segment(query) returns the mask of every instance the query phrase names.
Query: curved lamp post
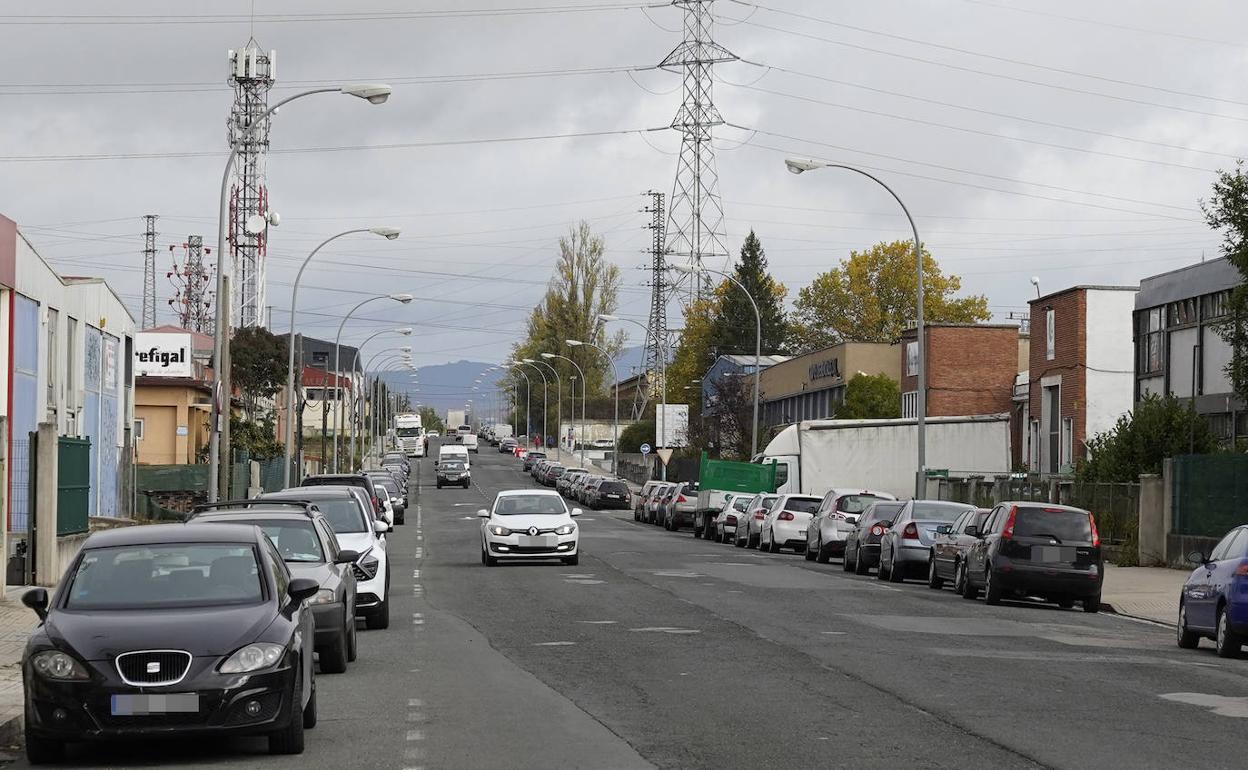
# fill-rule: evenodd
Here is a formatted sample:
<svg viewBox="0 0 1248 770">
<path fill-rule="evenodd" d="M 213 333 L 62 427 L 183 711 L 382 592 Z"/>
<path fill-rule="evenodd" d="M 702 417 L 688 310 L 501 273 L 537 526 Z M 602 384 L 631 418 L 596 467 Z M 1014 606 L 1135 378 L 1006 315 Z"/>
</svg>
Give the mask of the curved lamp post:
<svg viewBox="0 0 1248 770">
<path fill-rule="evenodd" d="M 518 360 L 517 363 L 529 365 L 538 372 L 542 379 L 543 385 L 543 428 L 542 441 L 543 447 L 549 434 L 548 415 L 548 382 L 543 369 L 537 366 L 537 362 L 533 359 L 528 358 Z"/>
<path fill-rule="evenodd" d="M 584 456 L 586 438 L 586 380 L 584 372 L 574 360 L 566 356 L 548 352 L 544 352 L 540 354 L 543 358 L 550 359 L 556 358 L 567 361 L 573 365 L 581 379 L 582 391 L 581 432 L 581 443 L 580 460 L 582 467 L 586 464 Z M 573 404 L 573 423 L 575 423 L 575 409 Z M 573 454 L 575 454 L 575 443 L 573 446 Z M 573 385 L 573 398 L 575 393 L 575 389 Z"/>
<path fill-rule="evenodd" d="M 334 362 L 334 371 L 336 376 L 334 389 L 335 403 L 339 404 L 341 399 L 339 381 L 336 377 L 341 377 L 340 358 L 340 345 L 342 333 L 347 322 L 355 312 L 371 302 L 383 299 L 390 299 L 408 305 L 413 299 L 413 295 L 406 293 L 395 293 L 378 295 L 365 299 L 352 308 L 343 318 L 338 328 L 335 339 Z M 335 437 L 339 437 L 342 411 L 339 405 L 335 417 Z M 337 452 L 335 452 L 333 470 L 337 473 Z M 406 327 L 407 331 L 402 333 L 411 335 L 411 327 Z M 360 343 L 361 346 L 366 343 Z"/>
<path fill-rule="evenodd" d="M 790 172 L 797 174 L 821 168 L 838 168 L 859 174 L 875 182 L 885 189 L 900 206 L 912 229 L 917 281 L 916 308 L 917 332 L 916 362 L 917 376 L 916 409 L 917 443 L 917 467 L 915 481 L 916 498 L 922 498 L 925 493 L 926 448 L 925 442 L 926 392 L 926 347 L 924 337 L 924 273 L 920 237 L 914 220 L 905 204 L 892 188 L 880 179 L 865 171 L 848 165 L 822 162 L 809 159 L 788 158 L 785 163 Z"/>
<path fill-rule="evenodd" d="M 229 179 L 236 158 L 241 148 L 250 142 L 253 132 L 284 105 L 301 98 L 322 93 L 340 93 L 364 99 L 373 104 L 383 104 L 393 91 L 390 86 L 383 84 L 352 84 L 335 87 L 327 87 L 308 90 L 286 97 L 270 107 L 251 124 L 243 127 L 241 140 L 231 141 L 230 152 L 223 172 L 219 198 L 215 304 L 213 364 L 213 405 L 209 449 L 209 488 L 207 492 L 208 502 L 217 502 L 220 486 L 222 415 L 223 410 L 228 424 L 230 393 L 231 389 L 229 368 L 224 365 L 229 339 L 225 312 L 232 302 L 226 287 L 227 221 L 229 214 Z M 276 224 L 275 214 L 260 224 L 261 229 L 270 222 Z M 288 456 L 286 466 L 290 465 Z"/>
<path fill-rule="evenodd" d="M 602 353 L 611 367 L 615 384 L 615 397 L 613 435 L 613 445 L 612 472 L 618 476 L 618 456 L 619 450 L 618 445 L 619 427 L 619 380 L 616 365 L 607 350 L 593 343 L 569 339 L 565 343 L 573 347 L 583 346 L 592 348 Z"/>
<path fill-rule="evenodd" d="M 660 352 L 660 371 L 662 406 L 662 411 L 656 410 L 656 444 L 660 447 L 665 447 L 666 428 L 667 385 L 666 376 L 666 367 L 668 358 L 667 339 L 662 339 L 663 348 Z M 648 333 L 648 327 L 640 322 L 610 314 L 598 314 L 597 319 L 604 322 L 620 321 L 634 324 L 641 328 L 644 333 Z M 667 468 L 665 464 L 661 464 L 661 479 L 665 481 Z"/>
</svg>

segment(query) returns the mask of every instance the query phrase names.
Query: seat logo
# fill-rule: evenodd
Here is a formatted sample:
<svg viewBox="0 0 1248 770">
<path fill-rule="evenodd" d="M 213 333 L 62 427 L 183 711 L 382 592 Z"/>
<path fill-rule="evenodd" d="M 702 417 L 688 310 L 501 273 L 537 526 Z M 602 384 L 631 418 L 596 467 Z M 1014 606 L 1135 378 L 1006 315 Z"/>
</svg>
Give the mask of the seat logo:
<svg viewBox="0 0 1248 770">
<path fill-rule="evenodd" d="M 535 526 L 529 528 L 528 533 L 531 536 L 536 536 L 539 534 L 539 530 Z"/>
<path fill-rule="evenodd" d="M 146 663 L 146 673 L 151 674 L 156 674 L 160 673 L 161 666 L 159 662 L 154 661 Z"/>
</svg>

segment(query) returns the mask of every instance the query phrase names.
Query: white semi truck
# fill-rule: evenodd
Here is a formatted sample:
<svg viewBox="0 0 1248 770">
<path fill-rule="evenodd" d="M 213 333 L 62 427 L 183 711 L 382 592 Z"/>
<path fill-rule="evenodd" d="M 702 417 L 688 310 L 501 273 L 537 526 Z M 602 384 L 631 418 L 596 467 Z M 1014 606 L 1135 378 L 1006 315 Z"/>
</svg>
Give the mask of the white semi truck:
<svg viewBox="0 0 1248 770">
<path fill-rule="evenodd" d="M 423 457 L 425 453 L 425 439 L 421 415 L 414 413 L 401 413 L 395 415 L 394 420 L 395 433 L 402 451 L 409 457 Z"/>
<path fill-rule="evenodd" d="M 817 420 L 800 422 L 784 428 L 766 447 L 756 461 L 777 463 L 777 493 L 822 495 L 832 488 L 857 488 L 888 492 L 904 500 L 914 496 L 917 466 L 917 427 L 914 418 L 866 420 Z M 958 473 L 1003 474 L 1010 472 L 1010 426 L 1008 414 L 947 417 L 926 418 L 926 468 Z"/>
<path fill-rule="evenodd" d="M 446 435 L 453 436 L 458 432 L 458 428 L 466 423 L 466 411 L 461 409 L 457 410 L 453 409 L 447 411 L 447 416 L 445 422 Z"/>
</svg>

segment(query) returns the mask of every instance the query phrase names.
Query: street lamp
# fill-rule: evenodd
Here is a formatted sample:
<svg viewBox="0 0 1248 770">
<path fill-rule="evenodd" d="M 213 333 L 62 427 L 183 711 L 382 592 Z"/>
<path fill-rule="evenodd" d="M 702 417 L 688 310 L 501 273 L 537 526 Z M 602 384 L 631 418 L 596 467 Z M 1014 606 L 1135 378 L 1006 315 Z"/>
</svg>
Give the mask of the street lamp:
<svg viewBox="0 0 1248 770">
<path fill-rule="evenodd" d="M 373 296 L 362 301 L 355 306 L 345 315 L 338 328 L 335 340 L 334 369 L 336 377 L 341 377 L 340 358 L 340 342 L 344 327 L 353 314 L 364 306 L 372 302 L 383 299 L 389 299 L 408 305 L 413 299 L 413 295 L 406 293 L 393 293 Z M 335 416 L 335 437 L 339 437 L 342 412 L 340 405 Z M 341 398 L 340 393 L 339 380 L 335 378 L 335 403 L 338 404 Z M 412 327 L 405 327 L 394 331 L 409 336 L 412 332 Z M 337 452 L 336 452 L 332 471 L 337 472 Z M 357 349 L 366 343 L 367 338 L 364 343 L 360 343 Z"/>
<path fill-rule="evenodd" d="M 618 445 L 619 427 L 619 382 L 618 373 L 614 361 L 607 350 L 591 342 L 567 339 L 565 343 L 572 347 L 578 347 L 583 346 L 592 348 L 602 353 L 611 367 L 615 384 L 615 395 L 613 437 L 612 472 L 618 476 L 618 460 L 619 450 Z"/>
<path fill-rule="evenodd" d="M 374 362 L 380 365 L 394 359 L 401 363 L 408 364 L 412 361 L 410 357 L 413 348 L 409 346 L 387 348 L 377 352 L 363 365 L 364 378 L 367 382 L 367 372 L 371 370 Z M 355 468 L 356 425 L 355 412 L 355 399 L 353 399 L 349 440 L 350 447 L 349 458 L 349 468 Z M 386 358 L 378 359 L 389 354 Z"/>
<path fill-rule="evenodd" d="M 217 502 L 220 486 L 222 416 L 223 410 L 228 424 L 230 392 L 231 388 L 230 373 L 224 363 L 229 342 L 226 312 L 232 302 L 226 284 L 227 220 L 229 216 L 229 179 L 236 158 L 242 146 L 250 143 L 256 127 L 262 125 L 283 106 L 295 100 L 315 94 L 337 92 L 364 99 L 373 104 L 384 104 L 393 90 L 386 84 L 351 84 L 335 87 L 327 87 L 308 90 L 286 97 L 270 107 L 253 122 L 242 127 L 240 140 L 231 140 L 231 147 L 223 173 L 219 197 L 213 363 L 213 410 L 209 446 L 209 488 L 207 492 L 208 502 Z M 262 217 L 256 227 L 262 233 L 267 223 L 277 224 L 276 213 Z"/>
<path fill-rule="evenodd" d="M 544 446 L 549 434 L 548 417 L 548 381 L 543 370 L 536 365 L 538 363 L 532 358 L 521 359 L 517 362 L 531 366 L 538 372 L 542 379 L 543 383 L 543 433 L 542 444 Z"/>
<path fill-rule="evenodd" d="M 807 159 L 789 158 L 784 162 L 791 173 L 798 174 L 820 168 L 837 168 L 850 171 L 866 177 L 883 187 L 900 206 L 912 229 L 917 278 L 916 309 L 917 331 L 917 362 L 916 422 L 917 432 L 917 469 L 915 479 L 916 498 L 922 498 L 925 493 L 925 472 L 926 458 L 925 435 L 926 400 L 926 361 L 924 333 L 924 269 L 920 237 L 914 220 L 904 202 L 884 181 L 869 173 L 849 165 L 828 163 Z"/>
<path fill-rule="evenodd" d="M 662 411 L 656 409 L 656 448 L 665 448 L 667 395 L 666 368 L 668 356 L 667 345 L 669 341 L 665 338 L 661 341 L 660 360 L 661 401 Z M 620 317 L 612 314 L 597 314 L 598 320 L 605 322 L 619 321 L 631 323 L 641 328 L 648 336 L 649 330 L 647 326 L 637 321 Z M 665 481 L 667 468 L 665 462 L 661 467 L 661 479 Z"/>
<path fill-rule="evenodd" d="M 547 367 L 552 372 L 557 384 L 557 416 L 556 433 L 561 435 L 562 427 L 562 395 L 561 380 L 557 368 L 545 361 L 540 361 L 533 359 L 533 363 Z M 558 440 L 555 448 L 557 452 L 562 450 Z"/>
<path fill-rule="evenodd" d="M 371 228 L 357 228 L 341 232 L 326 239 L 316 246 L 301 263 L 293 284 L 290 311 L 288 345 L 287 401 L 286 406 L 287 418 L 285 434 L 285 444 L 283 475 L 283 487 L 290 487 L 291 463 L 293 452 L 294 430 L 293 420 L 295 399 L 294 395 L 295 381 L 294 361 L 295 357 L 295 331 L 298 289 L 304 271 L 313 257 L 327 244 L 346 235 L 361 233 L 372 233 L 390 240 L 396 239 L 400 233 L 398 229 L 386 227 L 375 227 Z"/>
<path fill-rule="evenodd" d="M 699 274 L 710 273 L 718 275 L 730 281 L 740 288 L 750 302 L 756 317 L 756 336 L 754 384 L 751 460 L 758 452 L 759 406 L 761 366 L 761 314 L 755 300 L 748 290 L 739 280 L 727 273 L 710 269 L 695 263 L 684 264 L 671 265 L 669 269 L 688 274 Z"/>
<path fill-rule="evenodd" d="M 585 464 L 585 443 L 587 438 L 586 429 L 586 378 L 583 372 L 573 359 L 562 355 L 546 352 L 542 352 L 541 357 L 548 359 L 556 358 L 568 361 L 576 369 L 581 380 L 582 388 L 581 433 L 581 446 L 580 459 L 582 468 Z M 573 422 L 575 425 L 575 388 L 573 384 Z M 572 449 L 575 455 L 575 442 Z"/>
<path fill-rule="evenodd" d="M 526 380 L 526 408 L 525 421 L 526 429 L 525 434 L 527 443 L 530 437 L 531 431 L 531 418 L 530 414 L 531 396 L 531 380 L 521 368 L 521 363 L 514 361 L 508 361 L 505 365 L 512 368 Z"/>
</svg>

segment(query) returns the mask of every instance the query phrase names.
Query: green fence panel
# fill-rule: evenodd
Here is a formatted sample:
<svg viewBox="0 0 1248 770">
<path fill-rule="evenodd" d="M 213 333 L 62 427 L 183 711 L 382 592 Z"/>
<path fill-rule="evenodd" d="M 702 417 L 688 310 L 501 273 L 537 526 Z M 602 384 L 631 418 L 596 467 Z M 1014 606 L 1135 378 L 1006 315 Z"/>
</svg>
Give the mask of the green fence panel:
<svg viewBox="0 0 1248 770">
<path fill-rule="evenodd" d="M 1210 455 L 1187 455 L 1174 458 L 1172 485 L 1173 515 L 1173 533 L 1178 534 L 1211 537 L 1220 537 L 1232 528 L 1248 521 L 1248 455 L 1227 453 Z"/>
<path fill-rule="evenodd" d="M 89 530 L 88 518 L 90 487 L 90 440 L 62 436 L 58 438 L 57 453 L 57 535 L 67 535 L 85 533 Z"/>
</svg>

